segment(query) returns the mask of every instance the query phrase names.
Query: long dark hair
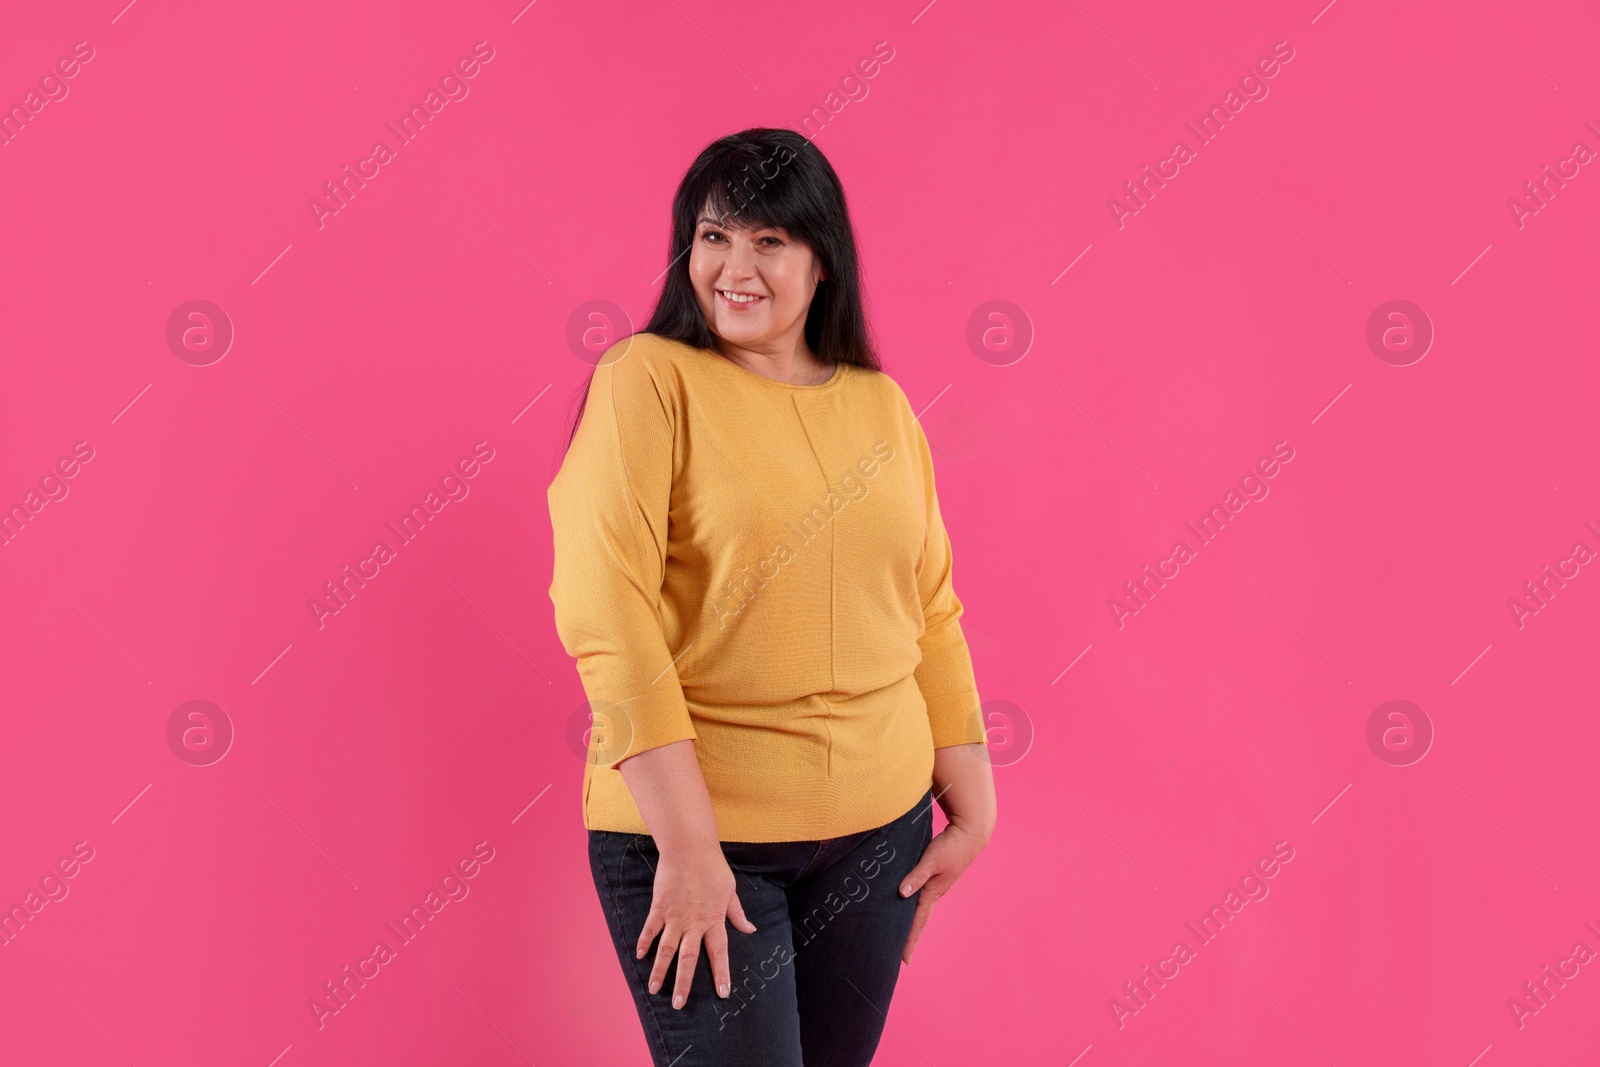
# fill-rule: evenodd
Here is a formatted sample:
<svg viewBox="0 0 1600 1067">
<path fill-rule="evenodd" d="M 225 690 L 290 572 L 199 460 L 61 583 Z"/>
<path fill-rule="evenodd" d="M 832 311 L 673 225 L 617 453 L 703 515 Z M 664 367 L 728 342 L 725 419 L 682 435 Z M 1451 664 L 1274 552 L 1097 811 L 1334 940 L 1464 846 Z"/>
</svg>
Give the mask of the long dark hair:
<svg viewBox="0 0 1600 1067">
<path fill-rule="evenodd" d="M 663 288 L 644 332 L 715 351 L 716 338 L 704 319 L 688 274 L 688 258 L 701 212 L 709 205 L 712 214 L 734 228 L 776 227 L 811 248 L 826 274 L 813 295 L 804 329 L 805 340 L 818 359 L 827 364 L 847 363 L 876 371 L 881 369 L 866 322 L 856 245 L 842 186 L 834 169 L 809 139 L 789 129 L 756 127 L 723 137 L 705 147 L 685 174 L 673 199 L 669 264 Z M 565 445 L 569 448 L 580 424 L 594 372 L 589 373 Z"/>
</svg>

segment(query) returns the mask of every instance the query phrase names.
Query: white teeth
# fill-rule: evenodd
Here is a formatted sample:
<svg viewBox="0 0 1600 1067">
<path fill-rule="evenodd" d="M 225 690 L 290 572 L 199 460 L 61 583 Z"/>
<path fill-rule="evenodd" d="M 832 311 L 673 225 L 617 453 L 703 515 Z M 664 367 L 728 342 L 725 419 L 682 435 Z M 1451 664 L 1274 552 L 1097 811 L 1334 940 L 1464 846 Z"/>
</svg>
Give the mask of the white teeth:
<svg viewBox="0 0 1600 1067">
<path fill-rule="evenodd" d="M 743 295 L 725 291 L 719 291 L 724 296 L 731 301 L 737 303 L 751 303 L 761 298 L 759 296 L 751 295 Z"/>
</svg>

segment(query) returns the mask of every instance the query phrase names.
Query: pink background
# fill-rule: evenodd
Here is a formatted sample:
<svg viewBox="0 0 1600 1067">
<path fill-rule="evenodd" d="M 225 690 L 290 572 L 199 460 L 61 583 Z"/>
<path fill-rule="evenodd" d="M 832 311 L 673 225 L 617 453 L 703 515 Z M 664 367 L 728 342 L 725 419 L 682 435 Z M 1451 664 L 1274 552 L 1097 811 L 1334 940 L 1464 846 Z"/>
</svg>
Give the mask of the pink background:
<svg viewBox="0 0 1600 1067">
<path fill-rule="evenodd" d="M 589 881 L 568 722 L 583 693 L 552 628 L 546 495 L 571 399 L 589 369 L 567 345 L 568 318 L 588 300 L 612 300 L 642 322 L 658 288 L 672 188 L 706 141 L 750 125 L 797 126 L 881 40 L 895 55 L 815 136 L 846 182 L 886 366 L 925 414 L 982 695 L 1018 705 L 1036 736 L 1023 758 L 997 769 L 1001 819 L 990 848 L 941 904 L 893 1003 L 879 1064 L 1507 1064 L 1576 1063 L 1600 1050 L 1600 967 L 1588 965 L 1520 1029 L 1506 1002 L 1600 926 L 1593 672 L 1600 582 L 1589 565 L 1520 629 L 1506 602 L 1600 525 L 1593 311 L 1600 177 L 1591 163 L 1520 229 L 1506 201 L 1600 126 L 1595 14 L 1577 1 L 1186 5 L 905 3 L 760 6 L 704 3 L 216 4 L 110 3 L 19 6 L 0 45 L 0 102 L 15 104 L 80 39 L 95 56 L 0 154 L 5 229 L 0 504 L 17 504 L 78 440 L 95 455 L 0 553 L 5 649 L 0 903 L 15 904 L 80 840 L 95 856 L 0 954 L 0 1060 L 8 1064 L 644 1064 L 646 1049 Z M 1106 604 L 1280 440 L 1296 451 L 1257 501 L 1120 630 Z M 1296 850 L 1270 888 L 1120 1029 L 1108 1004 L 1279 840 Z M 308 1003 L 481 840 L 495 851 L 470 888 L 320 1030 Z M 320 630 L 306 604 L 482 440 L 495 456 L 420 536 Z M 306 204 L 481 39 L 495 58 L 320 230 Z M 1280 40 L 1295 56 L 1210 144 L 1119 230 L 1107 205 Z M 1391 298 L 1420 304 L 1438 335 L 1419 363 L 1393 367 L 1367 346 L 1367 319 Z M 167 347 L 167 319 L 191 298 L 219 304 L 237 332 L 224 359 L 194 367 Z M 220 705 L 237 734 L 221 762 L 192 767 L 168 748 L 167 719 L 194 698 Z M 1390 766 L 1366 743 L 1373 709 L 1399 697 L 1421 706 L 1437 734 L 1421 762 Z M 1014 301 L 1035 333 L 1023 359 L 997 367 L 967 347 L 968 319 L 989 299 Z"/>
</svg>

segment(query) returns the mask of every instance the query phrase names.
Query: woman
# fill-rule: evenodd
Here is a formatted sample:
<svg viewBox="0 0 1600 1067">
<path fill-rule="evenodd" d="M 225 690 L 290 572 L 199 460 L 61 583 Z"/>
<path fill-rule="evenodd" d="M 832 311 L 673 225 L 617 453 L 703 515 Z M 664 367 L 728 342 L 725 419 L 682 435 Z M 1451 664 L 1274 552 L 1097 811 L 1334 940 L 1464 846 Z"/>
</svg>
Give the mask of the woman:
<svg viewBox="0 0 1600 1067">
<path fill-rule="evenodd" d="M 994 827 L 997 804 L 927 441 L 902 390 L 879 369 L 865 326 L 854 240 L 838 176 L 810 141 L 788 130 L 756 128 L 712 142 L 692 165 L 675 194 L 670 262 L 662 294 L 646 329 L 610 347 L 598 362 L 549 497 L 556 552 L 550 593 L 563 646 L 575 657 L 593 716 L 582 797 L 594 881 L 656 1065 L 677 1067 L 867 1065 L 880 1039 L 901 961 L 908 963 L 933 905 L 983 848 Z M 935 798 L 950 824 L 932 836 Z"/>
</svg>

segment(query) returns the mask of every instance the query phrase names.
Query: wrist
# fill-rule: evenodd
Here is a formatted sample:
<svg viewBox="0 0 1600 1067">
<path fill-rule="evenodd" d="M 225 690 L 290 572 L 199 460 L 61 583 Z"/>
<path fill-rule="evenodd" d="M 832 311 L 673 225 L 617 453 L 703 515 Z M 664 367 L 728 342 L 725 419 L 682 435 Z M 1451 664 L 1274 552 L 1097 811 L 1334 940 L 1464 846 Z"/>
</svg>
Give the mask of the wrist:
<svg viewBox="0 0 1600 1067">
<path fill-rule="evenodd" d="M 950 823 L 965 833 L 976 839 L 981 844 L 986 844 L 992 836 L 995 826 L 995 819 L 991 816 L 986 819 L 980 819 L 959 817 L 951 818 Z"/>
<path fill-rule="evenodd" d="M 706 858 L 712 856 L 723 858 L 720 843 L 697 835 L 687 839 L 656 839 L 658 853 L 664 856 L 693 860 Z"/>
</svg>

